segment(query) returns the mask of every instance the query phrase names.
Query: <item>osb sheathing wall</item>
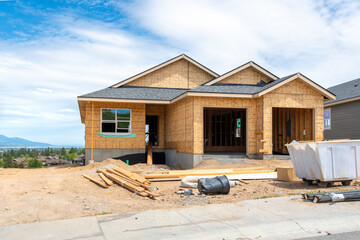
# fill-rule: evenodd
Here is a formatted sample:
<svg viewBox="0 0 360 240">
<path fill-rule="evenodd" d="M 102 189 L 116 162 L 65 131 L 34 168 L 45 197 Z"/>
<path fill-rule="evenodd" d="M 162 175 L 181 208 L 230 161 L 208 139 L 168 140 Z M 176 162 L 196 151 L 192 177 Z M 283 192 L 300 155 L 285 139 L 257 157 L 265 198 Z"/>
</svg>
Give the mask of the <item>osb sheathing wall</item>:
<svg viewBox="0 0 360 240">
<path fill-rule="evenodd" d="M 314 122 L 315 138 L 316 140 L 323 139 L 323 105 L 324 99 L 322 95 L 317 91 L 310 87 L 301 80 L 297 79 L 291 82 L 284 85 L 273 91 L 268 93 L 263 96 L 263 104 L 264 114 L 263 125 L 265 145 L 265 154 L 272 154 L 272 107 L 289 108 L 307 108 L 314 109 Z"/>
<path fill-rule="evenodd" d="M 94 106 L 94 111 L 92 115 L 92 102 L 86 104 L 85 134 L 85 148 L 90 149 L 92 146 L 92 136 L 94 137 L 93 142 L 93 149 L 140 149 L 145 148 L 145 104 L 131 103 L 117 103 L 97 102 L 93 102 Z M 100 124 L 101 126 L 101 108 L 112 108 L 131 109 L 131 133 L 136 134 L 136 138 L 123 138 L 103 137 L 97 134 L 101 131 Z M 94 128 L 92 133 L 92 123 Z"/>
<path fill-rule="evenodd" d="M 165 146 L 165 112 L 166 106 L 162 105 L 146 105 L 146 115 L 149 116 L 158 116 L 158 146 L 153 146 L 154 149 L 158 148 L 163 149 Z"/>
<path fill-rule="evenodd" d="M 247 154 L 256 154 L 258 146 L 255 133 L 257 130 L 257 122 L 259 118 L 257 111 L 257 105 L 258 101 L 256 99 L 236 98 L 224 98 L 202 97 L 194 97 L 194 154 L 203 154 L 203 128 L 203 109 L 207 107 L 216 108 L 237 108 L 246 109 L 247 119 Z"/>
<path fill-rule="evenodd" d="M 193 108 L 194 104 L 193 97 L 191 97 L 180 101 L 170 105 L 166 105 L 165 120 L 165 149 L 175 149 L 179 153 L 193 153 L 193 138 L 194 134 L 193 131 L 194 127 L 193 116 Z"/>
<path fill-rule="evenodd" d="M 125 85 L 132 86 L 159 87 L 166 88 L 187 88 L 185 89 L 193 88 L 202 84 L 214 78 L 214 77 L 191 63 L 183 59 L 181 59 L 164 67 L 157 70 L 131 82 Z"/>
<path fill-rule="evenodd" d="M 252 67 L 249 67 L 222 80 L 217 83 L 224 83 L 243 84 L 256 84 L 260 82 L 260 80 L 262 80 L 266 82 L 269 82 L 271 79 L 263 74 L 257 71 Z"/>
</svg>

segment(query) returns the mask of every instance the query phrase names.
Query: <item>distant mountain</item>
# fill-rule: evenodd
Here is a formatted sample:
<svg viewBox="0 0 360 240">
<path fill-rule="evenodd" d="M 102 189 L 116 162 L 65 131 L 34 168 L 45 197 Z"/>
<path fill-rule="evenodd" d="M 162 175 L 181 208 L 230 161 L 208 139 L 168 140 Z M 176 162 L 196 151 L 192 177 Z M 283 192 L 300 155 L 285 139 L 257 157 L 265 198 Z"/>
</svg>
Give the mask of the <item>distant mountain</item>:
<svg viewBox="0 0 360 240">
<path fill-rule="evenodd" d="M 0 134 L 0 147 L 45 147 L 52 146 L 52 145 L 47 143 L 33 142 L 22 138 L 18 138 L 16 137 L 10 138 Z"/>
</svg>

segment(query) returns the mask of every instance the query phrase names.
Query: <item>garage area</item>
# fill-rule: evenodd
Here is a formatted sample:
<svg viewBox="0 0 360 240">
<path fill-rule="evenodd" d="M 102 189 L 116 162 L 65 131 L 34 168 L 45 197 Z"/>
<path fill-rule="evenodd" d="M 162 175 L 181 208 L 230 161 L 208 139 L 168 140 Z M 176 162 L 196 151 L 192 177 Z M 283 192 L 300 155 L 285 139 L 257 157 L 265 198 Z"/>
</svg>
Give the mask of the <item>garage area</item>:
<svg viewBox="0 0 360 240">
<path fill-rule="evenodd" d="M 273 154 L 288 154 L 285 144 L 292 142 L 294 140 L 299 141 L 303 141 L 314 140 L 314 129 L 313 109 L 287 108 L 272 108 L 273 139 Z"/>
</svg>

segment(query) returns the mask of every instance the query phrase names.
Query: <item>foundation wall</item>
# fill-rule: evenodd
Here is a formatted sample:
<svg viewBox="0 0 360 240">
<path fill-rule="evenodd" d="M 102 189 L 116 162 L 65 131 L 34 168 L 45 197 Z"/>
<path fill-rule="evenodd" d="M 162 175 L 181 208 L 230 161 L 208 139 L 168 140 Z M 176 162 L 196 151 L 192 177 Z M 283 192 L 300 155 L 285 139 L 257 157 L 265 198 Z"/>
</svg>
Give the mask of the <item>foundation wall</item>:
<svg viewBox="0 0 360 240">
<path fill-rule="evenodd" d="M 184 88 L 188 89 L 193 88 L 202 84 L 214 78 L 213 76 L 204 71 L 193 64 L 183 59 L 181 59 L 164 67 L 157 70 L 127 84 L 125 85 L 132 86 L 154 87 L 171 88 Z"/>
</svg>

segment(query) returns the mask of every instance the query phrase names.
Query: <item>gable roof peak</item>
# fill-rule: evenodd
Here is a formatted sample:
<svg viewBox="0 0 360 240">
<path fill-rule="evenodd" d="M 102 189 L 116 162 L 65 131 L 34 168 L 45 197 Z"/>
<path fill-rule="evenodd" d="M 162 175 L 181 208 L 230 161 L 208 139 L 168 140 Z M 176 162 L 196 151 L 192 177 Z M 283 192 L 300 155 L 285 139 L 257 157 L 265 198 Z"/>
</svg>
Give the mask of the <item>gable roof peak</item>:
<svg viewBox="0 0 360 240">
<path fill-rule="evenodd" d="M 209 81 L 203 85 L 208 85 L 206 86 L 212 85 L 236 73 L 248 68 L 248 67 L 252 67 L 263 74 L 268 77 L 272 80 L 276 80 L 280 78 L 278 77 L 269 71 L 257 64 L 253 61 L 252 60 L 248 62 L 222 75 Z"/>
<path fill-rule="evenodd" d="M 111 87 L 116 88 L 117 88 L 128 83 L 148 74 L 166 66 L 179 60 L 184 59 L 193 64 L 204 71 L 216 78 L 216 77 L 220 76 L 215 72 L 196 61 L 190 57 L 183 53 L 179 55 L 160 64 L 146 70 L 142 72 L 124 80 L 118 83 L 111 86 Z"/>
</svg>

